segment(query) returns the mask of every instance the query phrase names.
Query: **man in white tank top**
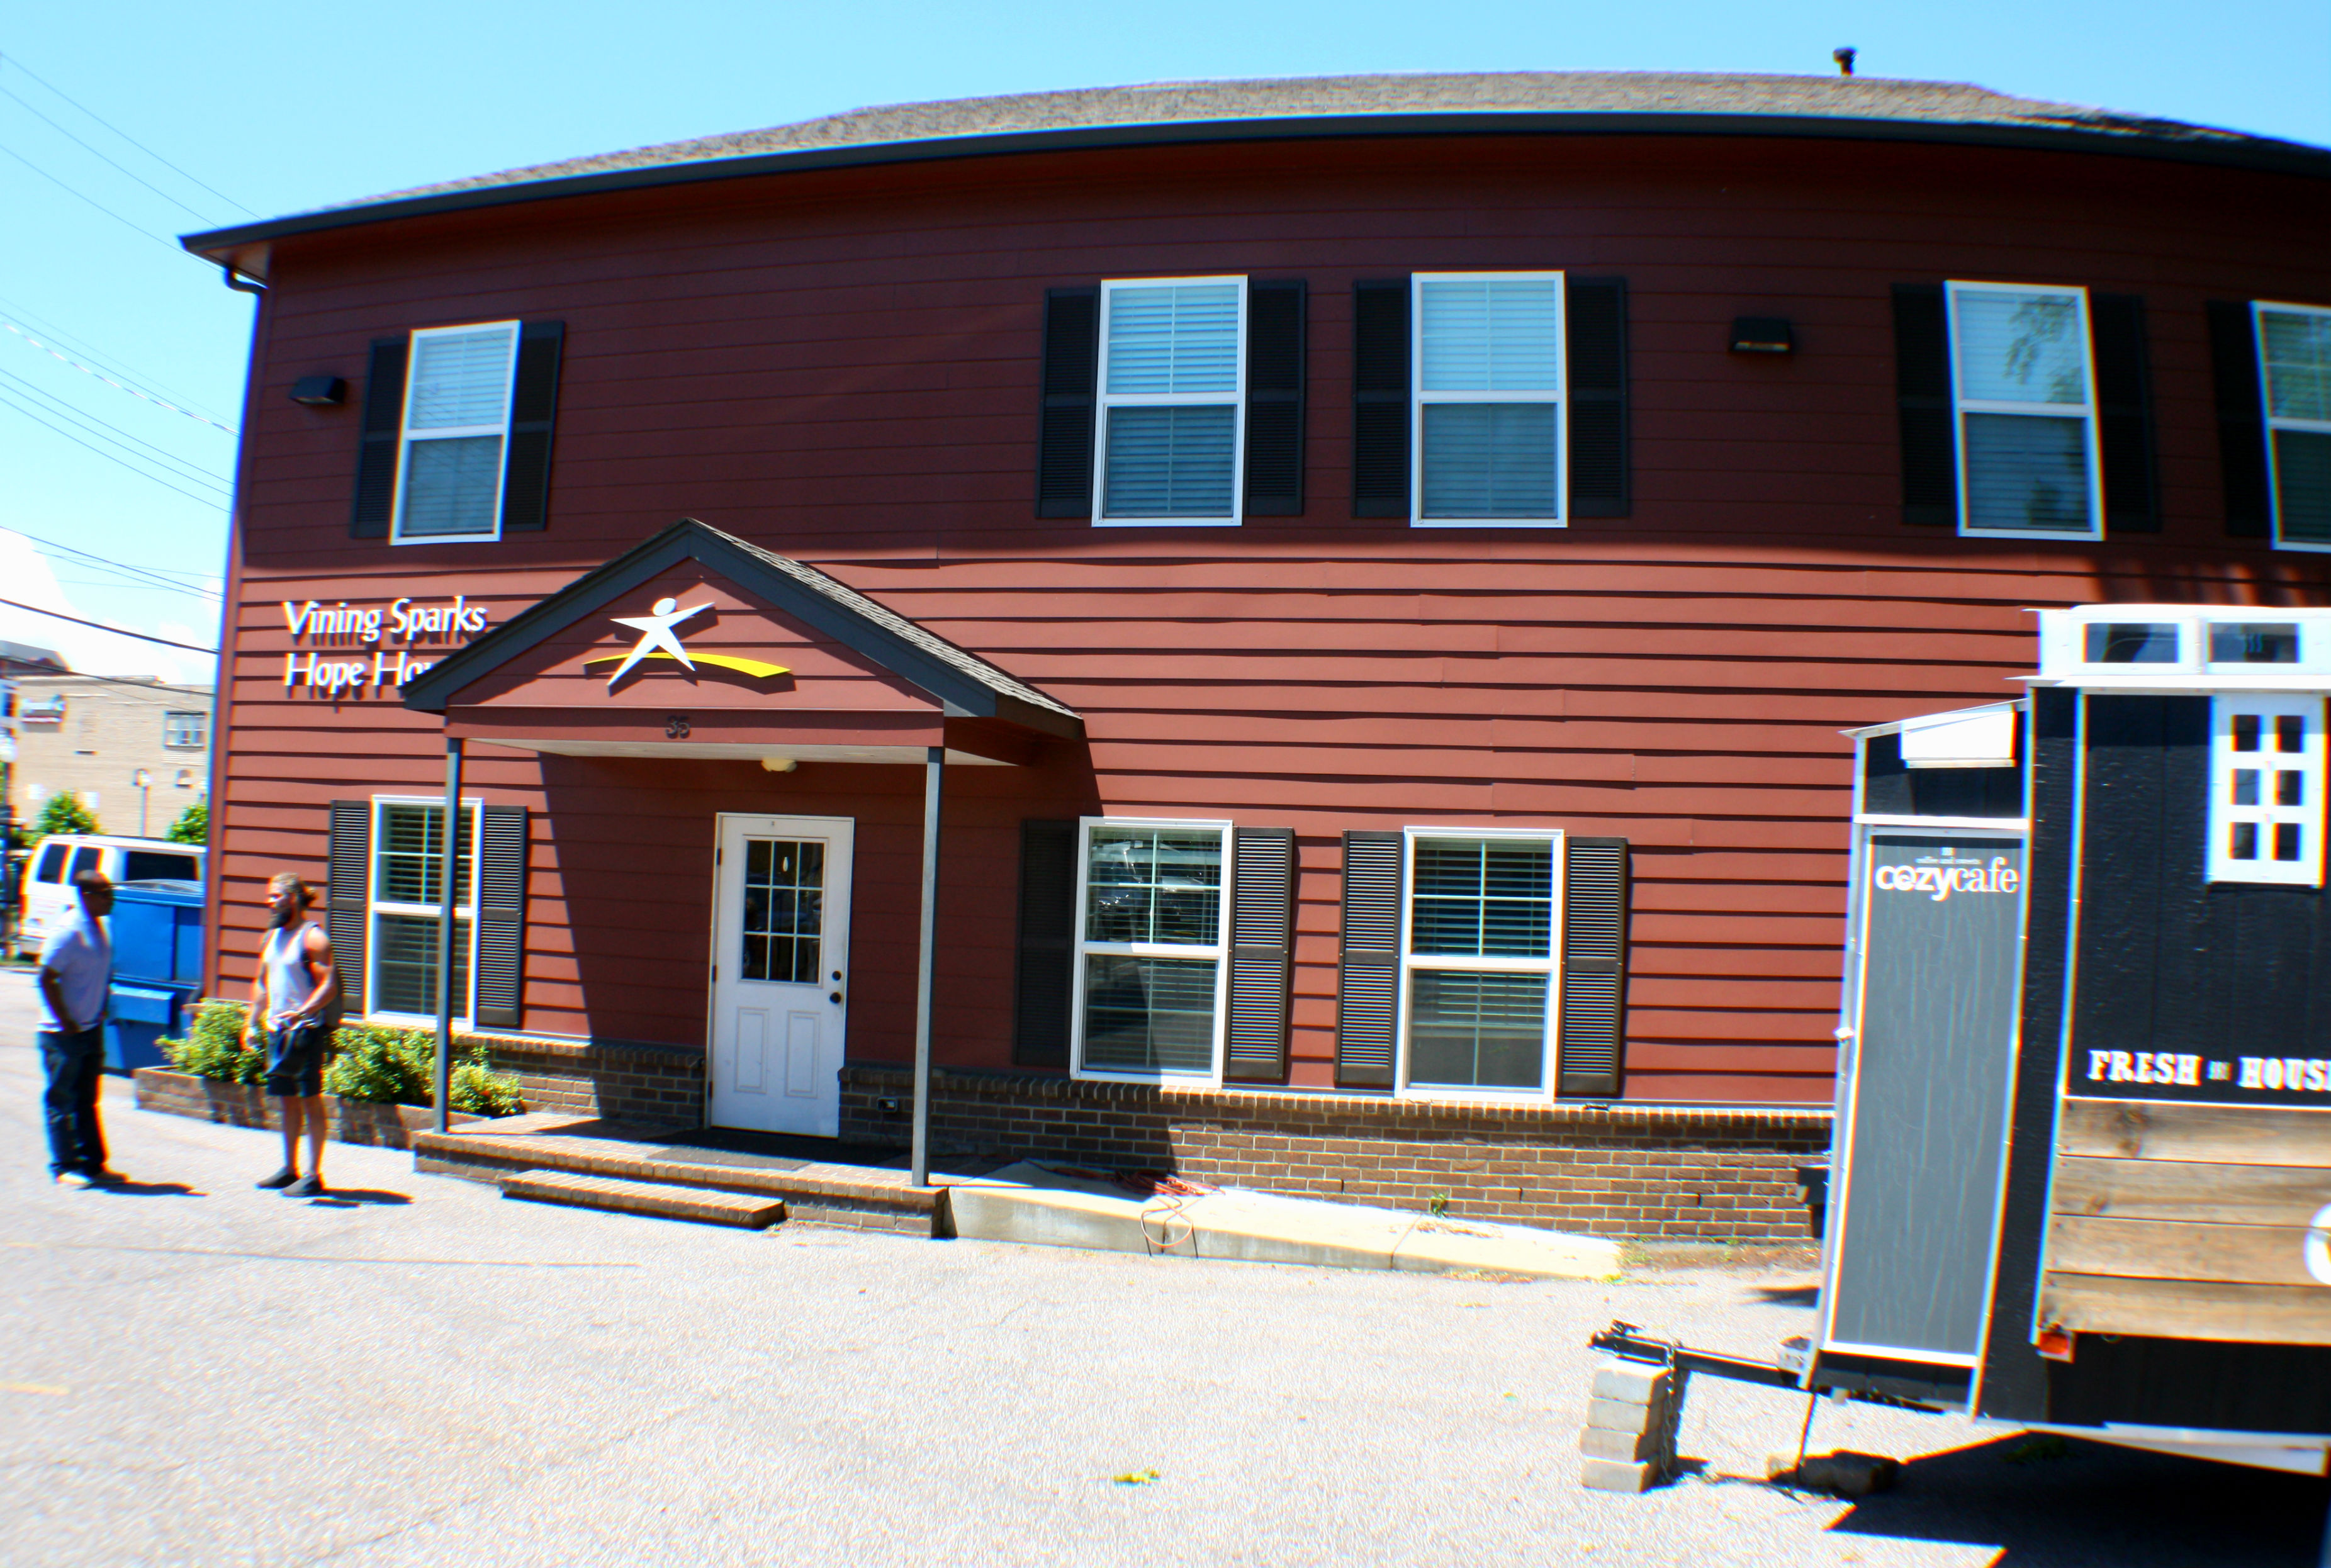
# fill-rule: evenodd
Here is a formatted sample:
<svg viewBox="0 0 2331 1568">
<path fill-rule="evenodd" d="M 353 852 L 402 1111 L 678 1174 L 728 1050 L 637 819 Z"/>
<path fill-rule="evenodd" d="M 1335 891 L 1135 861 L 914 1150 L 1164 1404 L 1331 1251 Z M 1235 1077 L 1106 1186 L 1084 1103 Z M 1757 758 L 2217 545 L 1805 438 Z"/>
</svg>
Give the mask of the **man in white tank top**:
<svg viewBox="0 0 2331 1568">
<path fill-rule="evenodd" d="M 267 1094 L 278 1098 L 284 1152 L 283 1168 L 257 1184 L 298 1198 L 324 1193 L 321 1165 L 328 1125 L 321 1079 L 338 993 L 331 946 L 324 930 L 309 917 L 313 893 L 299 877 L 287 873 L 271 878 L 269 888 L 270 930 L 258 964 L 245 1036 L 247 1049 L 257 1033 L 268 1051 Z M 299 1144 L 304 1131 L 309 1149 L 308 1174 L 299 1171 Z"/>
</svg>

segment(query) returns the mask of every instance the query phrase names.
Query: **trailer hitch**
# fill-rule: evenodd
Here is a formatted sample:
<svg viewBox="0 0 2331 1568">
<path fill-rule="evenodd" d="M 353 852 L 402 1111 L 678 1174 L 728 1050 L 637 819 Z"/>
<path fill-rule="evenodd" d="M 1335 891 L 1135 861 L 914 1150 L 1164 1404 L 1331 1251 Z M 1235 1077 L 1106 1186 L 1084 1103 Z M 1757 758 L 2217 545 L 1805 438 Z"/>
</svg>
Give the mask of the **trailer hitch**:
<svg viewBox="0 0 2331 1568">
<path fill-rule="evenodd" d="M 1798 1365 L 1762 1363 L 1746 1358 L 1694 1349 L 1678 1341 L 1660 1340 L 1644 1334 L 1637 1325 L 1615 1319 L 1609 1327 L 1590 1337 L 1590 1346 L 1633 1362 L 1669 1367 L 1682 1374 L 1699 1373 L 1769 1387 L 1830 1395 L 1894 1408 L 1934 1413 L 1940 1408 L 1934 1403 L 1889 1393 L 1861 1385 L 1860 1380 L 1844 1377 L 1824 1378 L 1819 1363 L 1813 1360 L 1811 1382 L 1805 1376 L 1805 1362 L 1812 1360 L 1809 1347 L 1798 1351 Z"/>
</svg>

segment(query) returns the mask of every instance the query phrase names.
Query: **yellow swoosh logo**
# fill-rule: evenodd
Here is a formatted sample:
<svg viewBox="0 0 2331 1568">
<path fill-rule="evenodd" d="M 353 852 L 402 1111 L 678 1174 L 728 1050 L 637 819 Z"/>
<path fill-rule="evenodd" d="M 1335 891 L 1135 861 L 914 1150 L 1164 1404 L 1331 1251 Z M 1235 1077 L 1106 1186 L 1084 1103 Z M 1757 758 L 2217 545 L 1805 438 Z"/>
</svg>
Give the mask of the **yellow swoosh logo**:
<svg viewBox="0 0 2331 1568">
<path fill-rule="evenodd" d="M 791 672 L 787 667 L 746 658 L 713 653 L 690 651 L 695 663 L 734 670 L 756 679 L 766 678 Z M 583 662 L 586 668 L 592 664 L 619 663 L 628 655 L 612 654 L 587 659 Z M 657 651 L 643 654 L 642 661 L 657 660 L 678 663 L 668 651 Z"/>
</svg>

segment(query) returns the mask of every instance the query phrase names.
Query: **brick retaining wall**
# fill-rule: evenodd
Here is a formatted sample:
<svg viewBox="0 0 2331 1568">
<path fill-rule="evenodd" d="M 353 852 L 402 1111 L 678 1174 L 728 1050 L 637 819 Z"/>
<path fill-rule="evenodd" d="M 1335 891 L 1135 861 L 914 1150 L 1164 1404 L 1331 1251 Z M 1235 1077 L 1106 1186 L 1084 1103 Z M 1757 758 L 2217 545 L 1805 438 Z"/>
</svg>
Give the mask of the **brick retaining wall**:
<svg viewBox="0 0 2331 1568">
<path fill-rule="evenodd" d="M 227 1125 L 271 1130 L 281 1128 L 276 1098 L 266 1094 L 262 1086 L 224 1082 L 156 1068 L 139 1068 L 132 1075 L 138 1107 Z M 406 1148 L 410 1136 L 433 1125 L 433 1113 L 427 1108 L 378 1104 L 328 1096 L 325 1099 L 331 1140 L 353 1145 Z M 456 1125 L 480 1119 L 457 1112 L 450 1119 Z"/>
<path fill-rule="evenodd" d="M 557 1110 L 643 1124 L 698 1126 L 705 1119 L 704 1053 L 679 1047 L 613 1041 L 563 1041 L 484 1035 L 463 1035 L 458 1038 L 461 1049 L 477 1040 L 485 1045 L 493 1069 L 519 1077 L 523 1102 L 528 1111 Z"/>
<path fill-rule="evenodd" d="M 1368 1096 L 1239 1091 L 1072 1080 L 1051 1075 L 941 1070 L 935 1077 L 930 1135 L 935 1154 L 1032 1156 L 1104 1167 L 1163 1169 L 1208 1182 L 1421 1210 L 1444 1193 L 1448 1213 L 1608 1235 L 1733 1241 L 1802 1241 L 1809 1237 L 1809 1212 L 1793 1165 L 1829 1152 L 1831 1118 L 1826 1108 L 1640 1107 L 1559 1104 L 1525 1107 L 1411 1101 Z M 904 1066 L 854 1064 L 842 1069 L 842 1136 L 848 1141 L 896 1144 L 908 1138 L 911 1079 Z M 897 1114 L 876 1108 L 884 1098 L 899 1101 Z"/>
</svg>

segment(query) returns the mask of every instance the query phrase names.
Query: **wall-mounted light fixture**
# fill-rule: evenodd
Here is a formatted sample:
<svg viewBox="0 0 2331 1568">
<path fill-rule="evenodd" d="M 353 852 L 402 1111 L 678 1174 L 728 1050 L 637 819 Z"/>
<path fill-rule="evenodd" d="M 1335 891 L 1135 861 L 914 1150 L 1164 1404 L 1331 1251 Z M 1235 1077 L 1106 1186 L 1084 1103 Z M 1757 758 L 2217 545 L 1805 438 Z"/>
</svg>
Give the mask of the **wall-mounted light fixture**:
<svg viewBox="0 0 2331 1568">
<path fill-rule="evenodd" d="M 1730 351 L 1736 354 L 1791 355 L 1794 346 L 1792 322 L 1783 318 L 1741 317 L 1735 318 L 1731 328 Z"/>
<path fill-rule="evenodd" d="M 347 384 L 341 377 L 328 375 L 312 375 L 298 378 L 290 393 L 291 401 L 307 406 L 317 407 L 339 405 L 345 402 Z"/>
<path fill-rule="evenodd" d="M 761 759 L 760 765 L 764 770 L 773 773 L 784 774 L 794 771 L 798 765 L 797 759 L 781 756 L 766 756 Z"/>
</svg>

